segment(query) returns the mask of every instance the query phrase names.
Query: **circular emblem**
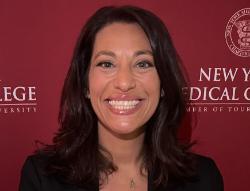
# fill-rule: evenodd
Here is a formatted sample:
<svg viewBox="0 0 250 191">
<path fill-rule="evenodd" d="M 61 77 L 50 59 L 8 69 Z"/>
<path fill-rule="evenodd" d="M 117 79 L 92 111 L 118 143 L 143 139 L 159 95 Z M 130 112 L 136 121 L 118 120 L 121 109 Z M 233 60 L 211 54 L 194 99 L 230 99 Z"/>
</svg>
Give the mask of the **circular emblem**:
<svg viewBox="0 0 250 191">
<path fill-rule="evenodd" d="M 226 41 L 227 45 L 231 51 L 232 52 L 236 55 L 240 56 L 241 57 L 250 57 L 250 8 L 245 8 L 236 12 L 229 20 L 226 27 L 225 36 Z"/>
</svg>

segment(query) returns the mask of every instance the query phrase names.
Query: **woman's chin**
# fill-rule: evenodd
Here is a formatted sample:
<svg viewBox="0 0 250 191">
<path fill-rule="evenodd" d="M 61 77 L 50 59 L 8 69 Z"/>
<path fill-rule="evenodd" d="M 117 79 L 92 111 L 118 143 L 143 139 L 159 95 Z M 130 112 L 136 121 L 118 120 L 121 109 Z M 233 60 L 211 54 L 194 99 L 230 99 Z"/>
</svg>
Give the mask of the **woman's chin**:
<svg viewBox="0 0 250 191">
<path fill-rule="evenodd" d="M 118 127 L 114 128 L 111 128 L 109 129 L 113 135 L 117 137 L 118 138 L 127 140 L 129 139 L 133 139 L 139 136 L 144 132 L 144 128 L 143 127 L 139 128 L 135 128 L 127 127 L 126 129 L 123 125 L 123 127 L 117 128 Z"/>
</svg>

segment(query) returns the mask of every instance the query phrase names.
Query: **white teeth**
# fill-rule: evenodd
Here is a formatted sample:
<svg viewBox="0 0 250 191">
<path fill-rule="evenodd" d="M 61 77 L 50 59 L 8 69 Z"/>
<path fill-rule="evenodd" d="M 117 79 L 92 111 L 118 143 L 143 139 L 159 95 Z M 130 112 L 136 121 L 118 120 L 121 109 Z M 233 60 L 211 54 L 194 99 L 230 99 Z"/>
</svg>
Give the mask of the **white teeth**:
<svg viewBox="0 0 250 191">
<path fill-rule="evenodd" d="M 135 107 L 139 102 L 139 100 L 124 101 L 110 100 L 108 103 L 113 107 L 116 109 L 122 110 L 126 110 L 135 108 Z"/>
</svg>

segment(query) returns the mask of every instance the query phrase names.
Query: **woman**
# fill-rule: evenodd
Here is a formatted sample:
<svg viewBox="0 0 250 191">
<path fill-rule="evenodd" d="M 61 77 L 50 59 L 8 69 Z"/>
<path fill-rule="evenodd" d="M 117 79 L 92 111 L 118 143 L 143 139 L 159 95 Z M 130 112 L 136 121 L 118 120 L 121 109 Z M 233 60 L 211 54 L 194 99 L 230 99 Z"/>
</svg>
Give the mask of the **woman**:
<svg viewBox="0 0 250 191">
<path fill-rule="evenodd" d="M 186 101 L 182 94 L 182 87 L 186 85 L 185 80 L 180 68 L 180 62 L 169 35 L 162 21 L 152 13 L 140 8 L 129 6 L 120 7 L 104 7 L 98 10 L 87 22 L 82 30 L 76 46 L 71 64 L 64 85 L 61 100 L 59 119 L 60 128 L 53 140 L 53 144 L 47 146 L 28 158 L 23 168 L 19 191 L 42 190 L 46 191 L 67 190 L 100 190 L 104 191 L 117 190 L 121 191 L 136 190 L 144 191 L 148 190 L 195 191 L 219 191 L 223 190 L 222 178 L 216 166 L 212 160 L 189 152 L 189 146 L 182 146 L 177 139 L 177 131 L 185 114 Z"/>
</svg>

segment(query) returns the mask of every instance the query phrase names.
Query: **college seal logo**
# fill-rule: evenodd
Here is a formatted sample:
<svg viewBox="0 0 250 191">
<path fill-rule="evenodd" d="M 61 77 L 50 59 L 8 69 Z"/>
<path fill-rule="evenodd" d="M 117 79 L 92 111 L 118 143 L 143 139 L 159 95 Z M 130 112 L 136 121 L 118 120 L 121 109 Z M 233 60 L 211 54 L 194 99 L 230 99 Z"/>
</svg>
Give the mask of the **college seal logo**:
<svg viewBox="0 0 250 191">
<path fill-rule="evenodd" d="M 226 41 L 227 45 L 231 51 L 232 52 L 236 55 L 242 57 L 250 57 L 250 8 L 245 8 L 236 12 L 229 20 L 226 27 L 225 36 Z"/>
</svg>

